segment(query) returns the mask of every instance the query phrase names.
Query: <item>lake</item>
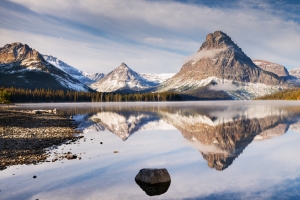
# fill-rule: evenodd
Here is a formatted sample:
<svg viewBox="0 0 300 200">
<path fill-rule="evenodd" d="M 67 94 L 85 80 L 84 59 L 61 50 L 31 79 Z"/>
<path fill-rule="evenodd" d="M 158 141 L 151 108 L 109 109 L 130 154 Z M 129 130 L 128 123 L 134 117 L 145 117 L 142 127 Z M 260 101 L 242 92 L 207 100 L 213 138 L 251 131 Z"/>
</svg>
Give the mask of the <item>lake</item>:
<svg viewBox="0 0 300 200">
<path fill-rule="evenodd" d="M 59 113 L 71 116 L 78 124 L 78 129 L 82 131 L 83 138 L 75 142 L 49 147 L 49 161 L 56 155 L 70 151 L 82 158 L 72 160 L 60 159 L 55 162 L 45 162 L 34 165 L 19 165 L 11 166 L 0 172 L 0 199 L 178 199 L 300 199 L 300 102 L 292 101 L 205 101 L 207 102 L 114 103 L 73 103 L 51 104 L 22 104 L 12 109 L 49 109 L 58 108 Z M 141 168 L 166 168 L 171 176 L 171 185 L 161 194 L 147 194 L 135 181 L 135 177 Z"/>
</svg>

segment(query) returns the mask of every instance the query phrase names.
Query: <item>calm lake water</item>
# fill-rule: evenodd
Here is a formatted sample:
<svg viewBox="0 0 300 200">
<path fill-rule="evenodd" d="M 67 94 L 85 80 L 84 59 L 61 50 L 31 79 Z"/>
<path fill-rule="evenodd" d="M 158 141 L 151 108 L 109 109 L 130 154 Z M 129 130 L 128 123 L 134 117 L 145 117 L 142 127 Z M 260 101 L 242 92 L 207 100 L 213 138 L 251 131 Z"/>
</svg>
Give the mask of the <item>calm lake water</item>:
<svg viewBox="0 0 300 200">
<path fill-rule="evenodd" d="M 18 109 L 38 109 L 58 108 L 60 113 L 71 115 L 79 124 L 79 129 L 83 131 L 84 138 L 75 143 L 48 148 L 52 155 L 69 151 L 81 156 L 82 160 L 63 160 L 55 162 L 47 162 L 36 165 L 21 165 L 11 166 L 0 172 L 0 199 L 142 199 L 300 199 L 300 103 L 288 101 L 216 101 L 212 102 L 148 103 L 102 103 L 54 104 L 23 104 Z M 171 185 L 164 194 L 149 197 L 135 181 L 135 177 L 141 168 L 167 168 L 171 177 Z M 38 177 L 33 180 L 33 174 Z"/>
</svg>

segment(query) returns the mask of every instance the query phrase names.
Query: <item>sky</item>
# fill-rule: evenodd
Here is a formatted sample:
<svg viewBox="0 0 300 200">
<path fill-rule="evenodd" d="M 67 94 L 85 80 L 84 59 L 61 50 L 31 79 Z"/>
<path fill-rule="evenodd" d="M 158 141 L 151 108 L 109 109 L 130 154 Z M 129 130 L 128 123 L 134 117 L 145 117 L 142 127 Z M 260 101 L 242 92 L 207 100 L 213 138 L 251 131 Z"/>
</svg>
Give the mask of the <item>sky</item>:
<svg viewBox="0 0 300 200">
<path fill-rule="evenodd" d="M 89 73 L 108 73 L 124 62 L 135 71 L 142 73 L 177 73 L 185 62 L 186 58 L 195 53 L 204 41 L 207 34 L 220 30 L 226 33 L 252 59 L 261 59 L 283 65 L 289 70 L 300 66 L 300 0 L 229 0 L 133 0 L 54 0 L 50 1 L 40 0 L 0 0 L 0 46 L 14 42 L 20 42 L 28 45 L 43 54 L 52 55 L 72 66 Z"/>
</svg>

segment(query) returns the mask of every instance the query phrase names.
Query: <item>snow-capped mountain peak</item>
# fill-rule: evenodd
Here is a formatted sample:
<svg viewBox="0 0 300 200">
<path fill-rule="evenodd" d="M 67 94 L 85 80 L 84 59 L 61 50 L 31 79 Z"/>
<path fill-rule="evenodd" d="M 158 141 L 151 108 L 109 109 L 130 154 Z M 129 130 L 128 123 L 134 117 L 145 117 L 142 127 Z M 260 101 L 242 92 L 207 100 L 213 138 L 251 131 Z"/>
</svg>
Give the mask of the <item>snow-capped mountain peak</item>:
<svg viewBox="0 0 300 200">
<path fill-rule="evenodd" d="M 77 69 L 76 68 L 71 66 L 57 58 L 53 56 L 49 55 L 43 55 L 44 59 L 49 63 L 53 65 L 59 69 L 67 73 L 76 79 L 83 83 L 88 85 L 100 80 L 100 79 L 104 77 L 104 74 L 101 73 L 91 74 L 88 73 Z"/>
<path fill-rule="evenodd" d="M 128 90 L 139 91 L 159 85 L 158 84 L 147 80 L 144 78 L 139 74 L 130 68 L 124 63 L 121 63 L 121 65 L 106 75 L 104 78 L 97 82 L 91 85 L 92 88 L 95 89 L 100 92 L 110 92 L 124 90 Z"/>
<path fill-rule="evenodd" d="M 45 60 L 41 54 L 37 50 L 30 48 L 27 44 L 17 43 L 8 44 L 0 48 L 0 85 L 7 87 L 26 88 L 32 89 L 39 88 L 46 88 L 69 90 L 86 91 L 90 91 L 90 88 L 67 73 L 65 71 L 58 68 L 53 65 Z"/>
</svg>

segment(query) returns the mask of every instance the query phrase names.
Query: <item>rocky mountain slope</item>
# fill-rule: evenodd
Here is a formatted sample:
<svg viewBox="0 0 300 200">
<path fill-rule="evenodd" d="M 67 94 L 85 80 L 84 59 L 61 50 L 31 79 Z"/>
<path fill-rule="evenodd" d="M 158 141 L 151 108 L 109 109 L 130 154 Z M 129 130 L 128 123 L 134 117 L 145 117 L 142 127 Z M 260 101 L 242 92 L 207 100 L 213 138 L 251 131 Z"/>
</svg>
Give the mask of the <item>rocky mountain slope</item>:
<svg viewBox="0 0 300 200">
<path fill-rule="evenodd" d="M 263 60 L 253 60 L 253 63 L 260 68 L 266 71 L 272 72 L 273 73 L 279 76 L 280 77 L 285 77 L 289 76 L 289 73 L 287 69 L 282 65 L 278 64 Z"/>
<path fill-rule="evenodd" d="M 189 58 L 189 61 L 185 63 L 177 74 L 159 86 L 157 90 L 158 92 L 166 91 L 191 92 L 205 86 L 211 86 L 211 89 L 217 91 L 224 91 L 234 99 L 250 99 L 254 97 L 271 93 L 280 90 L 284 83 L 282 79 L 275 74 L 261 69 L 255 65 L 252 61 L 231 39 L 231 38 L 221 31 L 217 31 L 207 35 L 206 40 L 201 46 L 197 53 Z"/>
<path fill-rule="evenodd" d="M 87 86 L 63 71 L 45 61 L 43 57 L 39 52 L 25 44 L 19 43 L 11 43 L 13 44 L 8 44 L 1 48 L 0 49 L 0 86 L 8 87 L 25 88 L 33 89 L 37 88 L 70 90 L 83 91 L 91 91 L 91 89 Z"/>
<path fill-rule="evenodd" d="M 88 85 L 96 82 L 103 78 L 105 75 L 102 73 L 90 74 L 86 72 L 84 72 L 73 67 L 55 57 L 50 55 L 43 55 L 43 58 L 49 63 L 53 65 L 59 69 L 67 73 L 76 79 L 85 84 Z"/>
<path fill-rule="evenodd" d="M 124 63 L 121 64 L 121 65 L 114 70 L 107 74 L 104 78 L 97 82 L 91 85 L 92 88 L 100 92 L 104 92 L 123 91 L 139 91 L 154 87 L 158 85 L 158 83 L 153 82 L 149 81 L 144 78 L 139 74 L 130 68 Z"/>
</svg>

